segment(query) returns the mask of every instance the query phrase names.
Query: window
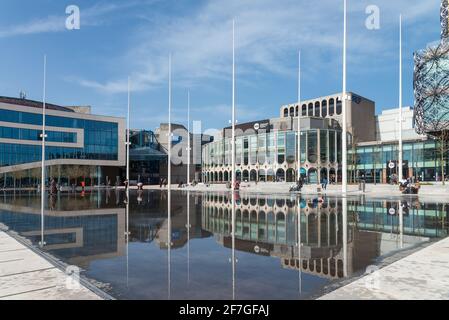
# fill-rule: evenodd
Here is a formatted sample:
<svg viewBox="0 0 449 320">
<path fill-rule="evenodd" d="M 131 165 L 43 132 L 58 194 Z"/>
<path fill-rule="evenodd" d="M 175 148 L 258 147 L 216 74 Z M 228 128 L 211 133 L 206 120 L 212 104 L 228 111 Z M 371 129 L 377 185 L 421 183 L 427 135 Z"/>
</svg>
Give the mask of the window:
<svg viewBox="0 0 449 320">
<path fill-rule="evenodd" d="M 342 102 L 340 98 L 337 98 L 336 110 L 336 114 L 339 115 L 342 113 Z"/>
<path fill-rule="evenodd" d="M 329 101 L 329 116 L 334 116 L 335 112 L 335 102 L 333 98 L 332 97 Z"/>
<path fill-rule="evenodd" d="M 314 106 L 313 103 L 309 103 L 308 108 L 308 115 L 309 117 L 313 116 L 313 110 Z"/>
<path fill-rule="evenodd" d="M 327 101 L 325 100 L 323 100 L 322 103 L 321 115 L 323 118 L 327 116 Z"/>
<path fill-rule="evenodd" d="M 320 102 L 316 101 L 318 102 L 315 102 L 315 110 L 314 115 L 315 117 L 319 117 L 320 115 Z"/>
<path fill-rule="evenodd" d="M 302 116 L 307 116 L 307 106 L 308 105 L 304 104 L 302 106 Z"/>
</svg>

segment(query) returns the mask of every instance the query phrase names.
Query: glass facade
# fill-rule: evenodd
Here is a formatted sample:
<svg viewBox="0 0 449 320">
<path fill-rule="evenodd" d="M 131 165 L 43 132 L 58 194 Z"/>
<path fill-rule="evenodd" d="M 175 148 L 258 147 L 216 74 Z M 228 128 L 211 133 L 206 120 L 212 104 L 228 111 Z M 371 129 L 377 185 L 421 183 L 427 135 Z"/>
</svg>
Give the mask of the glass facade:
<svg viewBox="0 0 449 320">
<path fill-rule="evenodd" d="M 28 129 L 20 128 L 4 127 L 0 126 L 0 138 L 8 139 L 12 139 L 34 141 L 41 141 L 41 135 L 42 131 L 40 130 Z M 77 143 L 77 134 L 72 132 L 49 131 L 45 131 L 47 136 L 46 141 L 52 142 L 71 143 Z"/>
<path fill-rule="evenodd" d="M 50 146 L 46 147 L 46 160 L 61 159 L 102 160 L 118 160 L 118 123 L 112 122 L 98 121 L 48 115 L 46 118 L 46 125 L 53 127 L 84 129 L 84 148 L 58 147 Z M 41 146 L 21 144 L 19 140 L 34 141 L 40 141 L 41 130 L 21 129 L 4 126 L 0 128 L 0 138 L 14 139 L 18 140 L 16 144 L 4 143 L 0 143 L 0 167 L 16 165 L 39 161 L 41 160 Z M 42 125 L 42 116 L 38 114 L 10 110 L 0 109 L 0 117 L 1 121 L 6 122 L 34 125 Z M 48 131 L 47 134 L 49 142 L 54 142 L 75 143 L 77 140 L 77 134 L 64 132 Z"/>
<path fill-rule="evenodd" d="M 387 164 L 398 160 L 398 144 L 385 144 L 380 145 L 363 146 L 357 147 L 355 155 L 353 150 L 348 150 L 348 160 L 351 163 L 349 167 L 350 171 L 347 177 L 357 178 L 363 175 L 368 182 L 386 183 L 390 181 L 390 175 L 397 174 L 396 168 L 390 169 Z M 418 178 L 422 181 L 440 181 L 442 176 L 441 171 L 441 165 L 438 154 L 439 150 L 439 142 L 432 140 L 423 141 L 404 142 L 403 147 L 404 175 L 411 176 Z M 445 174 L 449 172 L 448 164 L 446 162 L 445 167 Z"/>
<path fill-rule="evenodd" d="M 237 170 L 236 174 L 238 179 L 252 181 L 295 181 L 297 173 L 297 157 L 298 153 L 297 138 L 297 131 L 276 131 L 236 137 L 236 160 Z M 334 176 L 338 170 L 339 162 L 341 158 L 341 144 L 337 139 L 342 138 L 339 130 L 314 129 L 300 131 L 300 143 L 301 171 L 304 178 L 311 183 L 317 183 L 320 178 Z M 226 138 L 203 146 L 203 180 L 211 182 L 225 182 L 231 179 L 230 167 L 231 163 L 231 149 L 230 145 L 231 139 Z"/>
</svg>

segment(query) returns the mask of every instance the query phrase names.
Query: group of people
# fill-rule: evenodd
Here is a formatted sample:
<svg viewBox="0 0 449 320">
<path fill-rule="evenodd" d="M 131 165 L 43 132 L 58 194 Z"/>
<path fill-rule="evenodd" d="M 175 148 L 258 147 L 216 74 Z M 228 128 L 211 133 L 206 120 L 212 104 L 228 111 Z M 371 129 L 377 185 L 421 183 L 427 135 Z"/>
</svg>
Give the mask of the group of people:
<svg viewBox="0 0 449 320">
<path fill-rule="evenodd" d="M 408 177 L 410 178 L 402 179 L 399 183 L 399 187 L 400 191 L 404 194 L 418 194 L 418 192 L 421 186 L 420 187 L 420 183 L 419 179 L 416 179 L 416 180 L 412 177 L 413 178 Z"/>
</svg>

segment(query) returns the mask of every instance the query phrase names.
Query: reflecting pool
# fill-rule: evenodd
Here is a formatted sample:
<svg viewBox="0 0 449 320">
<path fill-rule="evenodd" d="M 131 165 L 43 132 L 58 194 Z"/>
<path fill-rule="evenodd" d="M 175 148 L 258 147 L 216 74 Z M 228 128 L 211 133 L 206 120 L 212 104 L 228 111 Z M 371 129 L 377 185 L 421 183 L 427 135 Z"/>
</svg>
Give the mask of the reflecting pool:
<svg viewBox="0 0 449 320">
<path fill-rule="evenodd" d="M 40 196 L 35 193 L 0 193 L 0 224 L 28 239 L 37 247 L 44 244 L 42 249 L 69 265 L 77 265 L 89 281 L 116 298 L 123 299 L 305 299 L 319 295 L 327 285 L 363 273 L 368 266 L 378 263 L 380 259 L 397 252 L 446 237 L 448 232 L 449 205 L 442 203 L 426 203 L 415 197 L 396 199 L 379 200 L 360 197 L 327 197 L 323 198 L 274 196 L 245 196 L 217 193 L 172 192 L 170 208 L 167 191 L 131 191 L 128 199 L 125 191 L 101 190 L 91 193 L 79 194 L 69 193 L 47 198 L 43 229 L 41 225 Z"/>
</svg>

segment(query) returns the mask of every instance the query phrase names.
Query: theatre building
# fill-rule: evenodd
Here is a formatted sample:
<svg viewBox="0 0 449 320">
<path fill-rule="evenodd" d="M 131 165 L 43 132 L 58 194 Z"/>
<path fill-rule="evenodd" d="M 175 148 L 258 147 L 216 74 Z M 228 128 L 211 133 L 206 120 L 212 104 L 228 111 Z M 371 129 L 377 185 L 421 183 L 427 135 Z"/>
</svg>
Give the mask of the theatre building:
<svg viewBox="0 0 449 320">
<path fill-rule="evenodd" d="M 303 177 L 306 183 L 315 184 L 326 178 L 335 183 L 341 182 L 342 136 L 342 94 L 337 94 L 282 106 L 280 110 L 280 117 L 236 125 L 236 178 L 242 181 L 282 181 L 291 182 L 295 181 L 298 173 Z M 384 109 L 380 114 L 376 115 L 374 101 L 353 93 L 347 93 L 348 161 L 348 181 L 353 184 L 363 177 L 368 183 L 389 183 L 393 175 L 398 173 L 399 108 Z M 425 134 L 417 133 L 414 123 L 414 107 L 404 107 L 402 111 L 403 117 L 402 131 L 403 141 L 403 167 L 404 177 L 416 177 L 423 181 L 440 181 L 442 177 L 440 157 L 438 157 L 439 141 Z M 215 183 L 224 183 L 231 180 L 231 127 L 222 129 L 221 138 L 204 146 L 202 156 L 202 175 L 203 181 Z M 298 149 L 299 147 L 300 165 L 298 169 Z M 297 138 L 298 130 L 298 116 L 299 120 L 299 139 Z M 449 171 L 445 163 L 445 173 Z"/>
</svg>

